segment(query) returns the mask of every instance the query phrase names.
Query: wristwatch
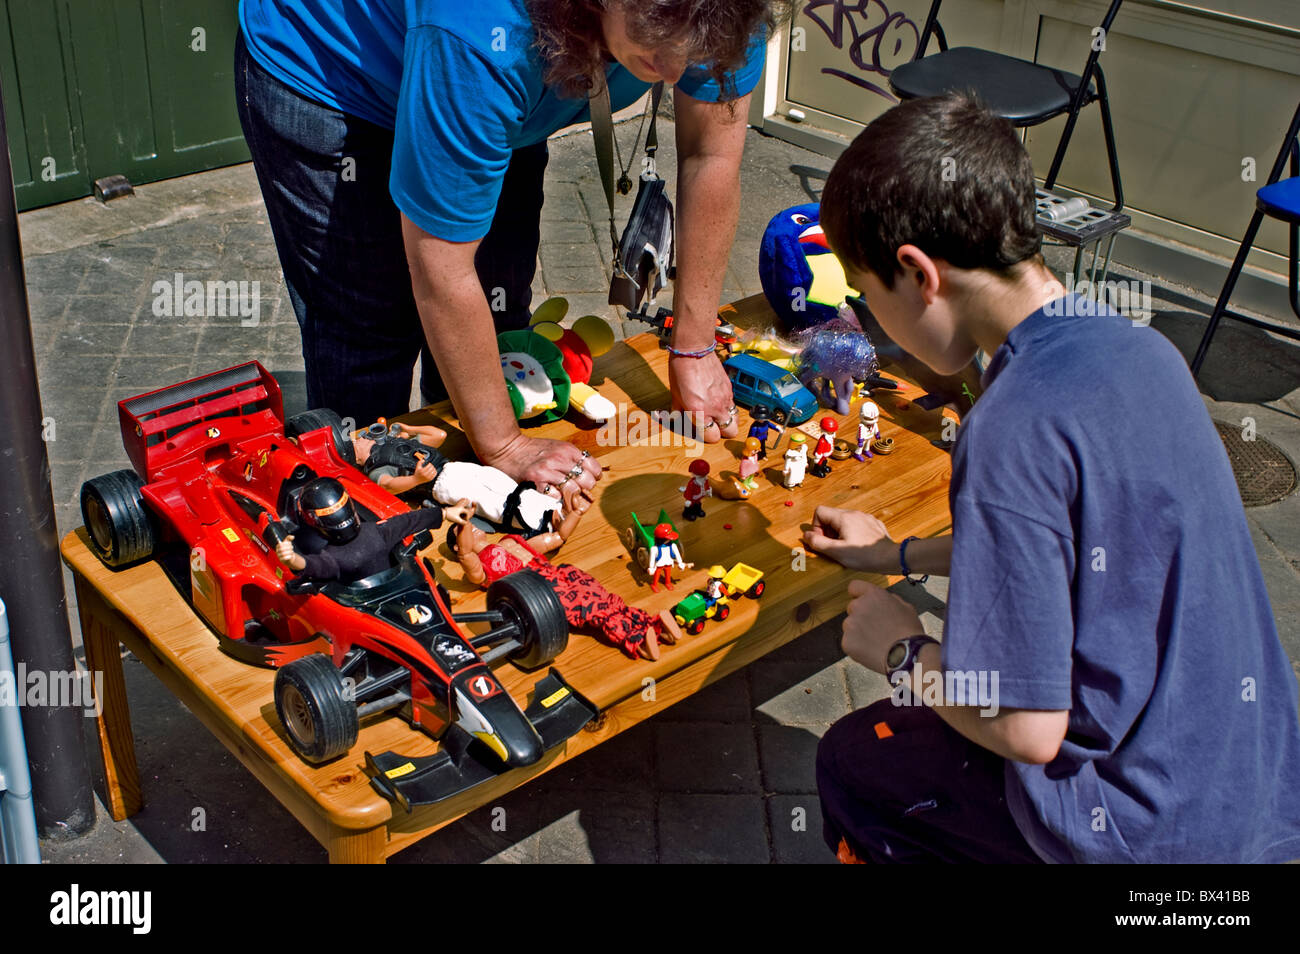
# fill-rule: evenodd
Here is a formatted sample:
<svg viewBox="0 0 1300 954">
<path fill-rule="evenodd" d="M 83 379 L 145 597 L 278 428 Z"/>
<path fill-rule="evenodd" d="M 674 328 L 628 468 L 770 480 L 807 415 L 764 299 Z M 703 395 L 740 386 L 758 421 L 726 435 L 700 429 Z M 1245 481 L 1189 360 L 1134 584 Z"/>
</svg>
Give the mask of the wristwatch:
<svg viewBox="0 0 1300 954">
<path fill-rule="evenodd" d="M 900 639 L 891 646 L 887 654 L 886 660 L 887 668 L 886 674 L 892 684 L 896 672 L 910 672 L 915 665 L 919 654 L 925 645 L 932 643 L 938 645 L 938 641 L 924 634 L 919 634 Z"/>
</svg>

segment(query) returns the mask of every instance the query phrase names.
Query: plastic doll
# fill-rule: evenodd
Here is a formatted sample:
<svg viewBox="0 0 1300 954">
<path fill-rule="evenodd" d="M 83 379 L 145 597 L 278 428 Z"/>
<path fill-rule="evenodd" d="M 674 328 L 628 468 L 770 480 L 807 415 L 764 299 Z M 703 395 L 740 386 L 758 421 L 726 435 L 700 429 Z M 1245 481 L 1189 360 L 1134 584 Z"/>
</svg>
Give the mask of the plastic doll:
<svg viewBox="0 0 1300 954">
<path fill-rule="evenodd" d="M 388 424 L 387 419 L 381 418 L 364 430 L 354 432 L 352 442 L 357 465 L 367 476 L 389 492 L 397 495 L 433 481 L 444 458 L 434 451 L 446 440 L 446 431 L 432 425 Z"/>
<path fill-rule="evenodd" d="M 821 420 L 820 425 L 822 433 L 814 449 L 813 462 L 808 471 L 819 478 L 825 478 L 830 472 L 828 461 L 834 449 L 834 435 L 838 429 L 838 423 L 834 418 L 826 417 Z"/>
<path fill-rule="evenodd" d="M 779 436 L 785 429 L 769 419 L 769 409 L 764 405 L 755 405 L 751 412 L 752 423 L 748 432 L 748 437 L 758 439 L 760 443 L 759 460 L 764 460 L 767 456 L 766 441 L 770 430 L 775 429 Z"/>
<path fill-rule="evenodd" d="M 652 592 L 658 592 L 658 584 L 662 575 L 662 581 L 668 590 L 673 590 L 671 570 L 674 563 L 683 571 L 695 565 L 684 562 L 679 546 L 676 542 L 678 535 L 668 523 L 661 523 L 654 527 L 654 542 L 650 556 L 650 566 L 652 577 L 650 585 Z"/>
<path fill-rule="evenodd" d="M 683 518 L 689 521 L 702 517 L 706 515 L 702 505 L 702 499 L 707 496 L 714 496 L 708 477 L 710 466 L 706 460 L 698 458 L 690 463 L 689 471 L 693 475 L 691 479 L 682 490 L 686 506 L 683 513 Z"/>
<path fill-rule="evenodd" d="M 795 432 L 792 436 L 784 458 L 783 479 L 784 486 L 788 489 L 792 489 L 802 485 L 808 464 L 806 438 L 802 433 Z"/>
<path fill-rule="evenodd" d="M 860 419 L 858 427 L 857 448 L 853 458 L 861 462 L 874 456 L 871 449 L 871 443 L 881 437 L 878 421 L 879 417 L 879 408 L 872 400 L 864 400 L 860 408 Z"/>
<path fill-rule="evenodd" d="M 585 571 L 568 564 L 553 564 L 544 556 L 564 541 L 559 533 L 544 534 L 527 541 L 517 535 L 510 535 L 489 543 L 486 534 L 472 523 L 448 528 L 448 545 L 464 569 L 467 579 L 479 586 L 486 586 L 505 575 L 527 568 L 547 579 L 563 606 L 569 626 L 575 630 L 596 629 L 606 642 L 618 647 L 630 658 L 659 659 L 659 641 L 674 645 L 682 633 L 669 612 L 663 611 L 657 618 L 638 608 L 629 606 Z"/>
<path fill-rule="evenodd" d="M 299 497 L 298 506 L 301 524 L 319 533 L 328 542 L 319 552 L 303 555 L 293 547 L 293 535 L 277 543 L 275 554 L 286 566 L 305 577 L 320 581 L 337 580 L 347 584 L 382 571 L 390 566 L 389 555 L 391 549 L 411 534 L 440 527 L 444 517 L 454 524 L 464 524 L 472 517 L 473 509 L 468 500 L 460 500 L 445 508 L 425 508 L 398 515 L 377 523 L 362 521 L 343 485 L 335 478 L 321 477 L 308 483 Z"/>
<path fill-rule="evenodd" d="M 518 530 L 528 537 L 556 529 L 565 517 L 576 509 L 585 509 L 582 504 L 589 500 L 576 482 L 566 480 L 560 489 L 561 499 L 542 493 L 530 482 L 517 483 L 512 477 L 495 468 L 468 462 L 443 460 L 429 492 L 433 500 L 444 505 L 462 499 L 468 499 L 476 505 L 479 514 L 496 524 Z"/>
<path fill-rule="evenodd" d="M 738 468 L 741 483 L 746 490 L 753 491 L 758 489 L 757 475 L 760 469 L 759 458 L 759 453 L 761 449 L 761 442 L 756 437 L 748 437 L 745 441 L 743 448 L 743 456 Z"/>
</svg>

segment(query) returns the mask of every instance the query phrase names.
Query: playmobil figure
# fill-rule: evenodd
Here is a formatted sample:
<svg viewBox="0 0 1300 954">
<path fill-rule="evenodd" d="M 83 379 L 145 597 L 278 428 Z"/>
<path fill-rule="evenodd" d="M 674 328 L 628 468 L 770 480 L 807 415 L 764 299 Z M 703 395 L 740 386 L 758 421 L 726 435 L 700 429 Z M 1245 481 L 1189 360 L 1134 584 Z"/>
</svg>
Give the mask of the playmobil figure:
<svg viewBox="0 0 1300 954">
<path fill-rule="evenodd" d="M 700 457 L 690 463 L 689 471 L 693 475 L 691 479 L 682 490 L 686 506 L 683 513 L 683 518 L 689 521 L 702 517 L 706 515 L 702 505 L 702 499 L 707 496 L 713 496 L 713 491 L 708 479 L 710 468 L 709 463 Z"/>
<path fill-rule="evenodd" d="M 435 479 L 444 459 L 436 450 L 446 440 L 447 432 L 433 425 L 391 424 L 383 417 L 364 430 L 354 432 L 352 442 L 357 465 L 369 477 L 383 488 L 396 495 L 414 489 Z"/>
<path fill-rule="evenodd" d="M 483 588 L 504 576 L 523 569 L 532 570 L 550 582 L 564 609 L 569 626 L 575 630 L 596 629 L 605 640 L 633 658 L 641 657 L 652 660 L 659 659 L 659 640 L 673 645 L 682 634 L 671 614 L 664 610 L 657 618 L 645 611 L 628 605 L 586 572 L 569 564 L 552 564 L 545 555 L 558 547 L 563 540 L 558 533 L 543 534 L 528 541 L 517 535 L 510 535 L 489 543 L 486 533 L 472 523 L 448 528 L 447 543 L 463 568 L 467 579 Z"/>
<path fill-rule="evenodd" d="M 766 459 L 767 454 L 766 441 L 770 430 L 775 429 L 778 435 L 784 432 L 784 427 L 769 419 L 769 409 L 764 405 L 759 404 L 754 406 L 751 412 L 752 421 L 747 437 L 758 439 L 760 446 L 758 460 Z"/>
<path fill-rule="evenodd" d="M 658 584 L 662 575 L 662 582 L 668 590 L 673 590 L 673 584 L 671 571 L 674 563 L 683 571 L 695 565 L 684 562 L 680 548 L 676 542 L 678 535 L 668 523 L 659 523 L 654 529 L 654 544 L 651 549 L 650 558 L 650 567 L 652 574 L 650 586 L 653 592 L 658 592 Z"/>
<path fill-rule="evenodd" d="M 821 478 L 828 476 L 830 472 L 828 461 L 834 449 L 834 436 L 838 429 L 838 423 L 834 418 L 826 417 L 821 420 L 820 425 L 822 433 L 815 447 L 813 464 L 809 468 L 809 472 Z"/>
<path fill-rule="evenodd" d="M 319 533 L 327 543 L 319 552 L 303 555 L 293 547 L 293 535 L 283 539 L 276 545 L 276 555 L 286 566 L 308 578 L 321 581 L 338 580 L 347 584 L 389 568 L 389 554 L 393 547 L 412 534 L 441 527 L 444 516 L 453 523 L 464 524 L 472 515 L 472 505 L 464 499 L 444 508 L 426 508 L 395 516 L 378 523 L 362 521 L 344 486 L 335 478 L 321 477 L 310 482 L 303 490 L 298 502 L 301 524 Z"/>
<path fill-rule="evenodd" d="M 714 565 L 708 569 L 709 580 L 703 592 L 710 602 L 715 602 L 724 596 L 726 591 L 723 582 L 723 578 L 726 574 L 725 568 L 721 565 Z"/>
<path fill-rule="evenodd" d="M 808 465 L 806 439 L 802 433 L 796 432 L 791 437 L 790 444 L 785 453 L 783 472 L 783 484 L 788 489 L 793 489 L 801 485 L 805 477 L 805 473 Z"/>
<path fill-rule="evenodd" d="M 860 462 L 873 457 L 871 446 L 873 442 L 881 438 L 879 426 L 879 408 L 872 400 L 864 400 L 860 408 L 857 447 L 854 458 Z"/>
<path fill-rule="evenodd" d="M 749 437 L 744 441 L 743 456 L 738 469 L 741 484 L 749 491 L 758 490 L 757 475 L 760 469 L 759 459 L 758 455 L 761 449 L 761 443 L 758 438 Z"/>
</svg>

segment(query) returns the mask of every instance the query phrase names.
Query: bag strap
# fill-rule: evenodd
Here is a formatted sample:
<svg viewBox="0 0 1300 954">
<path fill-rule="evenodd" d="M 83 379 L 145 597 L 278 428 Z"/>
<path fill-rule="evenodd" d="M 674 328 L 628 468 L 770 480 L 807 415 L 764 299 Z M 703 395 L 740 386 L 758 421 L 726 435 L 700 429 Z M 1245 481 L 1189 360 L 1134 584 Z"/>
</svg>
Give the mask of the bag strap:
<svg viewBox="0 0 1300 954">
<path fill-rule="evenodd" d="M 588 99 L 598 165 L 609 211 L 609 224 L 616 275 L 622 270 L 618 251 L 620 240 L 615 221 L 614 201 L 615 181 L 614 138 L 612 120 L 612 109 L 607 78 L 599 90 Z M 650 172 L 655 175 L 654 161 L 657 150 L 657 134 L 656 119 L 664 87 L 663 82 L 657 82 L 651 89 L 651 115 L 646 140 L 646 155 L 651 160 Z"/>
</svg>

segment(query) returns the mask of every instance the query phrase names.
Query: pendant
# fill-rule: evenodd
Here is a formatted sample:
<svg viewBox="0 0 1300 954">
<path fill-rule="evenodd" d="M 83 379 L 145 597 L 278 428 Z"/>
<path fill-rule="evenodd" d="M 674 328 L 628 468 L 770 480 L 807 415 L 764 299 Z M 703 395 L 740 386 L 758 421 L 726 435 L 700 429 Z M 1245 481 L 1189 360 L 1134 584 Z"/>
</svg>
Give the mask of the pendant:
<svg viewBox="0 0 1300 954">
<path fill-rule="evenodd" d="M 625 172 L 624 174 L 622 174 L 617 182 L 617 191 L 622 195 L 626 195 L 630 193 L 632 186 L 632 181 Z"/>
</svg>

